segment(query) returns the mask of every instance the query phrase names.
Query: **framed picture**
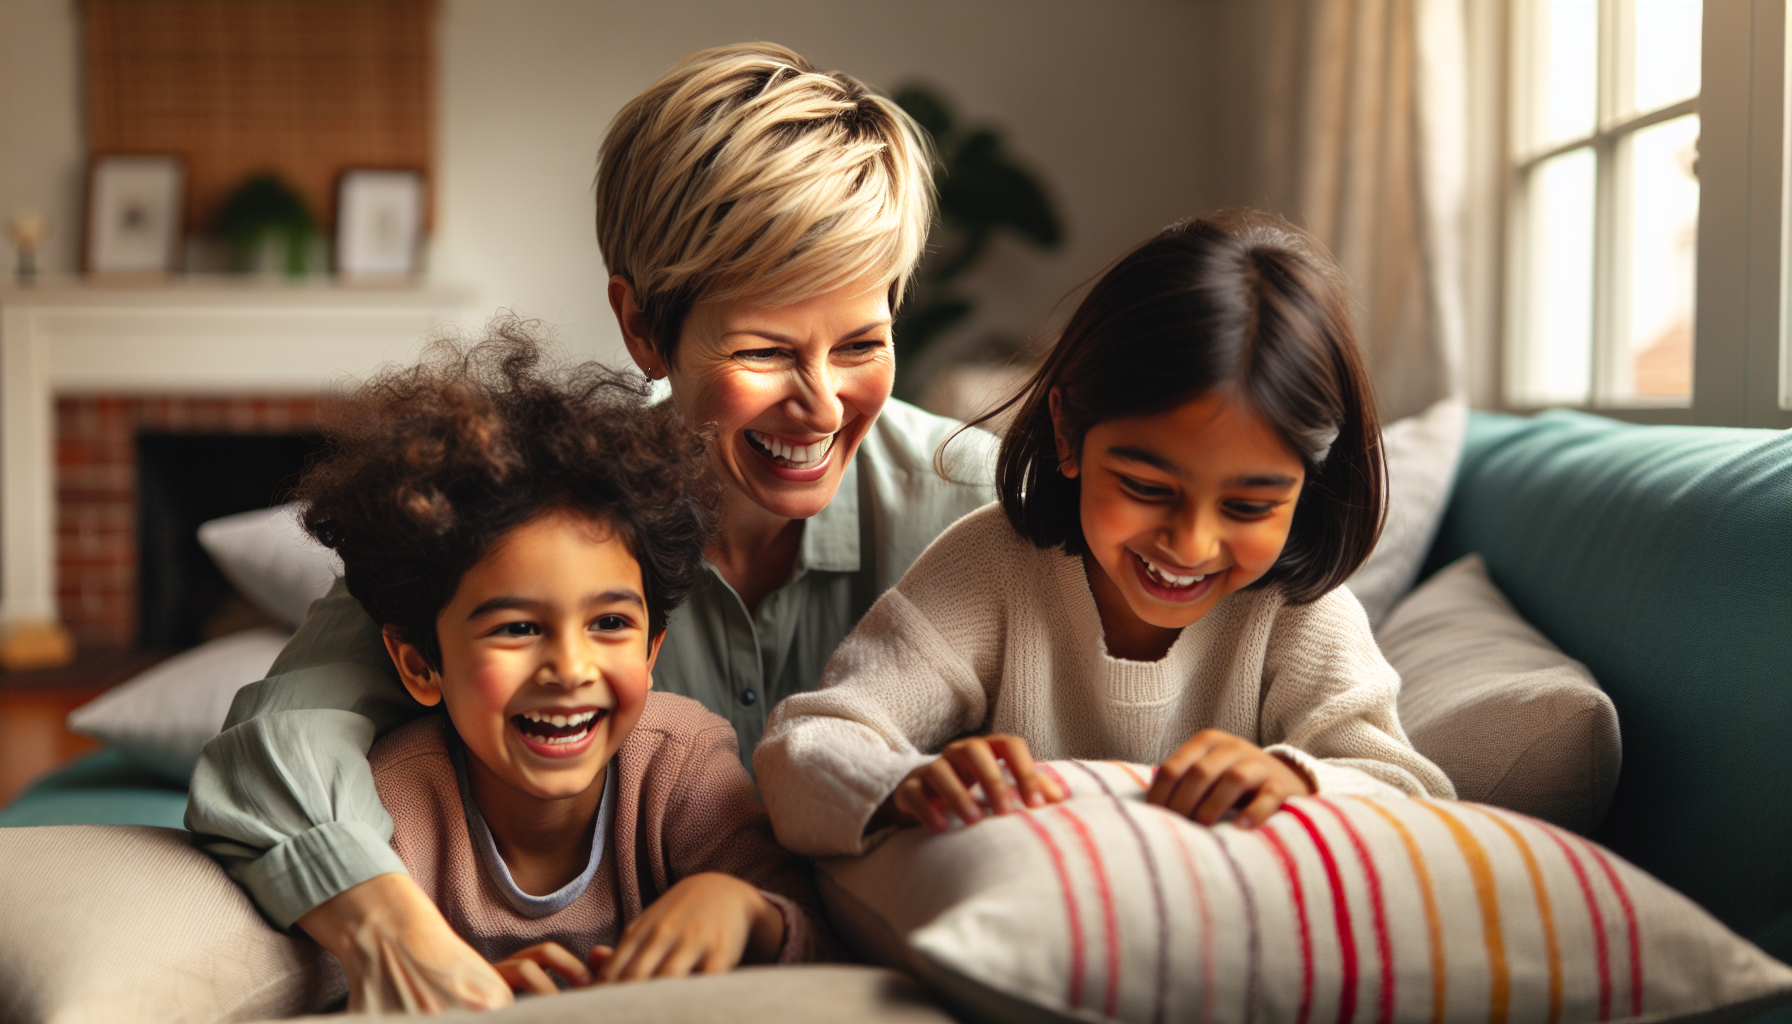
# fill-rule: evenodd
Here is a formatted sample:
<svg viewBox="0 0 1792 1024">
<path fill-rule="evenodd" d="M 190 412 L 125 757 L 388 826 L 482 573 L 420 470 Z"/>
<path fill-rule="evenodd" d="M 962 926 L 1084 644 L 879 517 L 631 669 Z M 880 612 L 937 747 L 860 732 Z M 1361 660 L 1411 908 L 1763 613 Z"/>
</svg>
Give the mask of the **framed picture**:
<svg viewBox="0 0 1792 1024">
<path fill-rule="evenodd" d="M 409 275 L 418 271 L 418 251 L 422 225 L 424 182 L 421 172 L 400 170 L 349 170 L 342 175 L 339 186 L 336 224 L 335 261 L 337 273 L 351 277 L 378 277 Z"/>
<path fill-rule="evenodd" d="M 179 157 L 154 155 L 103 156 L 96 159 L 90 172 L 86 266 L 89 273 L 167 273 L 174 270 L 181 237 L 184 166 Z"/>
</svg>

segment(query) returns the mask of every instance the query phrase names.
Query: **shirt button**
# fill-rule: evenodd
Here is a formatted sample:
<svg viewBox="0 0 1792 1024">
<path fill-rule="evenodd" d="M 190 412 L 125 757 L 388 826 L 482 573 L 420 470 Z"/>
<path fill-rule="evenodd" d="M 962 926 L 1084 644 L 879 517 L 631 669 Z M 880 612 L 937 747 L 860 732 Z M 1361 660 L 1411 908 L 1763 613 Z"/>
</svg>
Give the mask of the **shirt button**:
<svg viewBox="0 0 1792 1024">
<path fill-rule="evenodd" d="M 743 691 L 740 695 L 739 699 L 743 705 L 751 706 L 756 703 L 757 695 L 755 691 L 749 688 Z"/>
</svg>

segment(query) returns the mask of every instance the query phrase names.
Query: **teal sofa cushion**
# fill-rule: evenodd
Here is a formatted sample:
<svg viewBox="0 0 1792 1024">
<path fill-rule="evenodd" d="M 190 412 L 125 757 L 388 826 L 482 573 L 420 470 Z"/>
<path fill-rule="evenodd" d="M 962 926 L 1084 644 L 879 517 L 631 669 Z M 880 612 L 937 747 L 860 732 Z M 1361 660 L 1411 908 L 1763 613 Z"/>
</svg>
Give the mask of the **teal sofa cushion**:
<svg viewBox="0 0 1792 1024">
<path fill-rule="evenodd" d="M 1618 790 L 1597 839 L 1690 897 L 1782 960 L 1792 959 L 1792 432 L 1632 425 L 1584 414 L 1556 411 L 1529 418 L 1475 413 L 1455 488 L 1426 572 L 1473 551 L 1483 555 L 1493 579 L 1525 618 L 1591 671 L 1618 709 L 1624 760 Z"/>
<path fill-rule="evenodd" d="M 83 824 L 136 824 L 182 829 L 188 795 L 186 787 L 172 783 L 113 748 L 105 748 L 43 776 L 0 811 L 0 827 Z"/>
</svg>

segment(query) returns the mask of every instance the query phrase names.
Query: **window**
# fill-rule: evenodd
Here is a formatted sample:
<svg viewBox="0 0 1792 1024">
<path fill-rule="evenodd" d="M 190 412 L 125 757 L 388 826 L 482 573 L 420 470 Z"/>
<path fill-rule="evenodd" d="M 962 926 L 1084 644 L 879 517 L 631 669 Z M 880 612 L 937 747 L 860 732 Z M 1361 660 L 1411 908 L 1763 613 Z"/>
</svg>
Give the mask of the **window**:
<svg viewBox="0 0 1792 1024">
<path fill-rule="evenodd" d="M 1604 408 L 1689 407 L 1693 396 L 1696 281 L 1700 191 L 1699 172 L 1702 4 L 1699 0 L 1527 0 L 1517 6 L 1514 114 L 1515 212 L 1505 390 L 1508 404 L 1523 407 L 1563 404 Z"/>
</svg>

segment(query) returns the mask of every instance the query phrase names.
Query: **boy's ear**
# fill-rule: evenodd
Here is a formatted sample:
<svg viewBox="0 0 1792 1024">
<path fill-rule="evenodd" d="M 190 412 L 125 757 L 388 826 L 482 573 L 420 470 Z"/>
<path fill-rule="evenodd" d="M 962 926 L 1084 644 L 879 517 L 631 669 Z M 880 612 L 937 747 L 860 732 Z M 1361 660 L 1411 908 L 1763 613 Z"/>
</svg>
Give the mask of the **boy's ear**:
<svg viewBox="0 0 1792 1024">
<path fill-rule="evenodd" d="M 434 706 L 442 700 L 441 678 L 416 647 L 400 639 L 397 628 L 387 624 L 382 631 L 382 638 L 406 689 L 418 702 L 426 706 Z"/>
<path fill-rule="evenodd" d="M 647 667 L 649 671 L 649 689 L 652 685 L 651 673 L 666 634 L 663 628 L 660 633 L 652 637 L 649 642 L 649 649 L 647 659 Z"/>
<path fill-rule="evenodd" d="M 1059 472 L 1068 479 L 1075 479 L 1080 471 L 1077 460 L 1063 423 L 1061 388 L 1054 385 L 1049 392 L 1049 409 L 1053 426 L 1054 440 Z"/>
</svg>

